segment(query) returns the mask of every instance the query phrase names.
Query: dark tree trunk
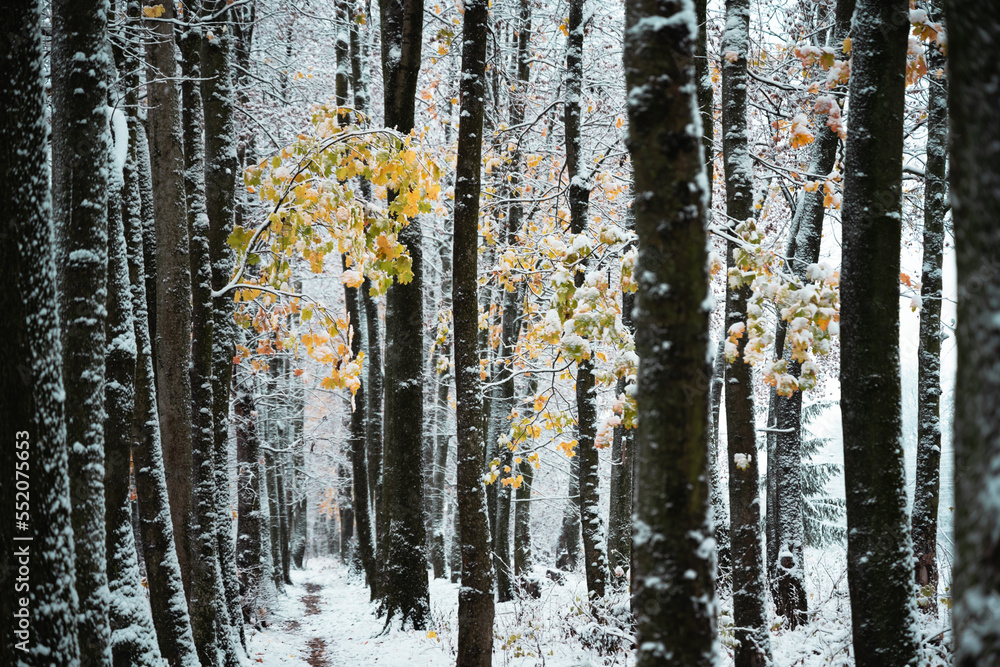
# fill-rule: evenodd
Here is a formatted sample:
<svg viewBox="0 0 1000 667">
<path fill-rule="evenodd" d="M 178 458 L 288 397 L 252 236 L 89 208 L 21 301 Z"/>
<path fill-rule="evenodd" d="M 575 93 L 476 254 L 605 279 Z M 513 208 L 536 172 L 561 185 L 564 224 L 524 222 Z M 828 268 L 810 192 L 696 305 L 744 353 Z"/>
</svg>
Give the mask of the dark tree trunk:
<svg viewBox="0 0 1000 667">
<path fill-rule="evenodd" d="M 238 525 L 236 556 L 243 621 L 247 623 L 256 623 L 258 604 L 263 573 L 262 532 L 262 509 L 259 490 L 262 472 L 260 462 L 260 445 L 255 416 L 255 407 L 252 378 L 246 373 L 236 372 L 234 415 L 236 431 L 237 463 Z"/>
<path fill-rule="evenodd" d="M 233 229 L 235 212 L 236 176 L 239 171 L 236 152 L 234 112 L 235 96 L 232 77 L 232 43 L 233 25 L 224 0 L 205 0 L 204 15 L 217 17 L 209 26 L 213 35 L 204 34 L 201 43 L 202 80 L 201 89 L 205 123 L 205 190 L 208 221 L 208 243 L 211 266 L 211 287 L 220 288 L 228 282 L 233 267 L 233 255 L 227 239 Z M 214 430 L 213 449 L 218 517 L 216 527 L 218 556 L 230 622 L 237 631 L 242 645 L 247 645 L 243 626 L 233 538 L 233 519 L 230 511 L 229 436 L 230 388 L 232 384 L 234 341 L 233 302 L 227 295 L 212 300 L 212 386 Z"/>
<path fill-rule="evenodd" d="M 54 243 L 49 190 L 41 2 L 2 1 L 0 5 L 9 42 L 0 57 L 5 74 L 0 79 L 0 95 L 5 102 L 0 110 L 0 151 L 5 171 L 0 183 L 0 200 L 4 214 L 0 223 L 0 271 L 5 288 L 0 295 L 0 333 L 5 341 L 7 356 L 0 368 L 0 436 L 5 441 L 0 451 L 0 467 L 6 476 L 0 489 L 4 510 L 0 520 L 0 565 L 5 573 L 18 571 L 27 544 L 31 571 L 38 574 L 30 579 L 30 636 L 19 631 L 17 577 L 5 575 L 0 600 L 0 659 L 14 665 L 18 642 L 46 657 L 48 664 L 60 667 L 80 664 L 77 631 L 78 602 L 74 588 L 74 547 L 69 504 L 68 445 L 66 437 Z M 30 499 L 19 493 L 24 481 L 30 481 Z"/>
<path fill-rule="evenodd" d="M 224 634 L 216 631 L 221 620 L 216 599 L 222 588 L 217 573 L 217 545 L 216 482 L 213 452 L 215 435 L 213 414 L 212 367 L 213 311 L 211 293 L 211 260 L 209 250 L 209 223 L 206 211 L 204 171 L 204 145 L 201 129 L 204 124 L 200 82 L 201 74 L 200 48 L 202 39 L 200 23 L 197 18 L 200 3 L 196 3 L 185 12 L 184 27 L 177 33 L 182 65 L 182 98 L 183 144 L 185 164 L 185 185 L 191 285 L 191 314 L 192 334 L 190 338 L 191 444 L 192 524 L 189 529 L 191 564 L 189 600 L 192 627 L 202 666 L 216 665 L 219 649 L 230 650 Z"/>
<path fill-rule="evenodd" d="M 925 169 L 923 249 L 920 325 L 920 335 L 918 347 L 918 424 L 916 477 L 911 520 L 911 528 L 916 560 L 915 580 L 920 590 L 919 601 L 921 610 L 936 616 L 938 611 L 937 596 L 938 578 L 937 549 L 938 513 L 940 494 L 941 431 L 940 422 L 941 382 L 941 356 L 942 260 L 944 241 L 944 220 L 947 209 L 946 173 L 948 134 L 947 79 L 933 75 L 926 76 L 928 90 L 927 129 L 928 134 Z M 945 71 L 945 59 L 936 44 L 930 46 L 927 56 L 928 72 Z M 940 2 L 931 2 L 931 20 L 941 20 Z"/>
<path fill-rule="evenodd" d="M 848 547 L 848 578 L 851 600 L 854 650 L 857 664 L 889 666 L 917 664 L 912 549 L 906 507 L 904 459 L 901 441 L 898 291 L 900 259 L 903 122 L 908 19 L 906 0 L 886 2 L 859 0 L 854 18 L 850 102 L 851 119 L 847 135 L 843 213 L 843 266 L 841 280 L 841 375 Z"/>
<path fill-rule="evenodd" d="M 132 143 L 120 173 L 115 164 L 111 171 L 108 206 L 109 256 L 106 344 L 105 427 L 105 488 L 107 569 L 110 598 L 109 621 L 111 633 L 112 664 L 123 667 L 140 666 L 159 667 L 162 662 L 145 593 L 141 585 L 129 494 L 135 379 L 137 355 L 129 278 L 128 253 L 122 215 L 134 217 L 134 225 L 140 221 L 140 205 L 135 161 L 134 142 L 129 141 L 127 126 L 124 133 L 116 131 L 114 140 Z M 133 92 L 126 104 L 135 105 L 136 97 Z M 110 100 L 114 104 L 126 100 Z"/>
<path fill-rule="evenodd" d="M 736 565 L 732 570 L 733 612 L 736 639 L 735 664 L 740 667 L 755 667 L 772 663 L 765 605 L 765 585 L 760 530 L 760 504 L 756 428 L 751 367 L 744 356 L 748 336 L 744 334 L 736 345 L 739 358 L 725 364 L 725 397 L 729 472 L 730 536 L 733 561 Z M 730 235 L 739 237 L 733 226 L 752 217 L 753 203 L 752 187 L 753 183 L 747 133 L 747 59 L 749 55 L 749 0 L 727 0 L 722 51 L 728 56 L 722 59 L 722 122 L 727 216 L 732 222 Z M 746 319 L 748 299 L 752 290 L 747 283 L 733 290 L 727 283 L 725 333 Z M 727 244 L 728 269 L 732 269 L 733 256 L 740 245 L 730 239 Z"/>
<path fill-rule="evenodd" d="M 593 362 L 590 358 L 578 362 L 576 382 L 577 428 L 580 506 L 586 577 L 589 596 L 603 597 L 608 574 L 604 527 L 600 510 L 598 467 L 599 459 L 595 444 L 596 430 L 596 391 Z M 584 0 L 570 0 L 569 4 L 565 114 L 566 162 L 569 185 L 570 231 L 576 235 L 583 234 L 587 226 L 590 191 L 586 183 L 588 176 L 584 174 L 582 165 L 581 106 L 583 75 Z M 588 262 L 584 260 L 576 271 L 575 282 L 578 289 L 582 286 Z"/>
<path fill-rule="evenodd" d="M 488 667 L 492 660 L 494 607 L 492 562 L 490 556 L 490 538 L 482 476 L 485 465 L 478 344 L 477 252 L 486 49 L 489 10 L 486 0 L 470 0 L 465 5 L 460 93 L 461 105 L 456 173 L 453 254 L 454 347 L 456 378 L 457 424 L 457 487 L 462 557 L 457 664 L 469 667 Z"/>
<path fill-rule="evenodd" d="M 145 255 L 147 248 L 144 220 L 128 215 L 125 219 L 137 357 L 135 384 L 135 409 L 133 429 L 132 454 L 141 531 L 142 558 L 145 564 L 153 622 L 161 654 L 171 667 L 191 667 L 199 665 L 191 628 L 174 537 L 160 434 L 153 367 L 154 363 L 147 310 Z M 140 195 L 144 186 L 142 161 L 147 158 L 142 151 L 144 136 L 138 117 L 133 114 L 130 118 L 130 135 L 136 139 Z M 147 211 L 143 204 L 143 219 Z"/>
<path fill-rule="evenodd" d="M 629 0 L 626 4 L 625 70 L 630 124 L 628 142 L 635 173 L 635 216 L 639 245 L 636 347 L 640 361 L 636 396 L 639 410 L 632 579 L 632 589 L 637 628 L 637 665 L 708 666 L 715 663 L 715 608 L 714 550 L 708 547 L 710 535 L 707 456 L 709 406 L 707 376 L 708 317 L 703 305 L 707 290 L 703 147 L 699 136 L 688 130 L 701 124 L 695 110 L 695 55 L 697 27 L 692 13 L 682 13 L 683 3 L 654 0 Z"/>
<path fill-rule="evenodd" d="M 949 111 L 951 119 L 951 188 L 958 274 L 958 300 L 957 325 L 958 365 L 955 395 L 955 564 L 953 570 L 953 625 L 956 666 L 966 667 L 1000 663 L 1000 633 L 996 611 L 1000 604 L 1000 537 L 995 529 L 1000 523 L 1000 505 L 996 493 L 1000 455 L 1000 374 L 997 369 L 1000 358 L 1000 342 L 995 323 L 1000 304 L 1000 290 L 995 280 L 1000 243 L 995 217 L 1000 207 L 997 167 L 1000 162 L 1000 128 L 996 121 L 1000 76 L 990 52 L 1000 40 L 1000 16 L 979 4 L 946 1 L 949 42 Z"/>
<path fill-rule="evenodd" d="M 359 551 L 367 582 L 375 582 L 377 570 L 375 559 L 369 499 L 367 462 L 365 448 L 365 433 L 366 401 L 364 382 L 354 396 L 354 402 L 350 422 L 350 453 L 352 466 L 353 494 L 353 501 L 358 534 L 357 538 Z M 345 300 L 348 317 L 351 322 L 361 322 L 359 288 L 345 287 Z M 356 357 L 361 353 L 362 343 L 360 332 L 356 328 L 351 341 L 352 355 Z M 348 270 L 345 262 L 343 270 Z"/>
<path fill-rule="evenodd" d="M 287 475 L 285 462 L 287 454 L 282 453 L 274 455 L 273 459 L 276 487 L 275 485 L 279 532 L 279 538 L 278 555 L 280 559 L 276 565 L 277 573 L 283 585 L 292 585 L 290 578 L 289 522 L 288 506 L 289 506 L 285 485 Z M 287 448 L 287 441 L 284 435 L 284 424 L 280 424 L 278 433 L 282 435 L 278 442 L 278 446 L 282 449 Z"/>
<path fill-rule="evenodd" d="M 192 428 L 191 389 L 189 371 L 191 364 L 191 281 L 184 173 L 185 169 L 181 102 L 173 34 L 174 5 L 166 2 L 161 20 L 147 23 L 154 37 L 145 45 L 148 64 L 147 80 L 148 130 L 153 191 L 156 253 L 156 304 L 158 328 L 154 330 L 158 408 L 167 486 L 177 554 L 186 593 L 190 593 L 192 559 L 190 533 L 192 521 Z"/>
<path fill-rule="evenodd" d="M 90 665 L 107 665 L 111 663 L 108 583 L 106 574 L 104 480 L 104 405 L 105 303 L 107 292 L 107 195 L 110 160 L 106 78 L 108 52 L 106 0 L 80 1 L 58 0 L 52 5 L 52 175 L 53 209 L 58 239 L 59 319 L 62 324 L 63 377 L 66 395 L 66 437 L 68 442 L 76 588 L 79 602 L 78 633 L 81 662 Z"/>
<path fill-rule="evenodd" d="M 422 447 L 424 347 L 423 332 L 423 278 L 422 237 L 418 218 L 413 218 L 399 234 L 399 240 L 407 249 L 412 260 L 413 279 L 408 284 L 394 283 L 386 296 L 385 405 L 385 439 L 383 451 L 383 510 L 388 516 L 388 532 L 384 536 L 384 565 L 380 590 L 387 622 L 398 614 L 402 623 L 410 621 L 416 629 L 424 629 L 430 613 L 423 515 L 423 468 L 420 454 Z M 419 70 L 423 16 L 423 0 L 380 0 L 383 77 L 385 84 L 385 124 L 405 134 L 413 130 L 416 87 Z"/>
<path fill-rule="evenodd" d="M 384 530 L 384 508 L 382 500 L 382 466 L 384 378 L 383 374 L 380 326 L 377 300 L 370 295 L 371 282 L 366 279 L 362 286 L 362 296 L 365 310 L 366 326 L 366 351 L 367 371 L 366 376 L 368 389 L 366 431 L 366 449 L 368 462 L 371 503 L 375 533 L 376 552 L 381 553 Z M 373 596 L 377 594 L 378 580 L 371 584 Z"/>
<path fill-rule="evenodd" d="M 564 506 L 562 522 L 557 544 L 555 565 L 557 569 L 565 571 L 576 571 L 580 550 L 580 494 L 579 490 L 580 472 L 580 458 L 574 455 L 569 461 L 570 469 L 568 477 L 567 494 L 567 500 Z"/>
<path fill-rule="evenodd" d="M 264 458 L 265 474 L 266 478 L 265 482 L 268 505 L 268 519 L 269 545 L 271 557 L 271 570 L 269 574 L 275 586 L 279 591 L 283 589 L 280 549 L 281 540 L 280 525 L 280 514 L 276 476 L 276 465 L 273 454 L 265 449 Z"/>
</svg>

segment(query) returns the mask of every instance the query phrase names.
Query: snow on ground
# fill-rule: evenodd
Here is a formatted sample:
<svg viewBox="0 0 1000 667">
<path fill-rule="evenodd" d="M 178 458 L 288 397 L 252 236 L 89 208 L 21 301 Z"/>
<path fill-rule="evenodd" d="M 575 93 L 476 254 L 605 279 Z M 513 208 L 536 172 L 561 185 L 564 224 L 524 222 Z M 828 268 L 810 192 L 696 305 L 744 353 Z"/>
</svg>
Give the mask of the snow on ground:
<svg viewBox="0 0 1000 667">
<path fill-rule="evenodd" d="M 425 632 L 393 627 L 387 633 L 360 578 L 335 559 L 320 558 L 309 561 L 305 570 L 291 572 L 294 585 L 286 588 L 260 631 L 248 628 L 248 647 L 251 664 L 297 667 L 349 667 L 375 665 L 386 667 L 450 667 L 456 663 L 458 586 L 442 579 L 430 579 L 431 619 Z M 496 606 L 493 664 L 497 667 L 631 667 L 635 661 L 628 649 L 633 639 L 625 621 L 629 601 L 626 592 L 611 592 L 598 613 L 603 617 L 598 623 L 585 603 L 586 585 L 582 573 L 568 573 L 560 585 L 547 578 L 545 567 L 538 567 L 534 572 L 540 587 L 540 598 L 519 599 Z M 842 549 L 830 548 L 825 551 L 806 549 L 807 587 L 811 620 L 804 626 L 790 632 L 772 617 L 771 640 L 776 665 L 828 666 L 853 666 L 850 607 L 846 573 L 846 554 Z M 941 618 L 919 616 L 923 663 L 934 667 L 951 664 L 943 644 L 950 622 L 947 605 L 940 605 Z M 729 596 L 720 601 L 720 667 L 733 665 L 732 600 Z"/>
<path fill-rule="evenodd" d="M 367 665 L 390 667 L 454 666 L 457 641 L 457 585 L 440 579 L 430 581 L 432 618 L 427 631 L 400 630 L 397 626 L 383 634 L 384 621 L 375 615 L 375 605 L 369 602 L 368 588 L 339 561 L 321 558 L 309 561 L 305 570 L 290 572 L 294 585 L 285 588 L 261 631 L 248 628 L 248 651 L 252 664 L 297 667 L 349 667 Z M 592 665 L 627 665 L 625 652 L 619 650 L 599 655 L 596 649 L 584 647 L 584 638 L 592 634 L 596 624 L 579 601 L 587 596 L 583 575 L 569 574 L 564 585 L 557 585 L 545 578 L 545 568 L 539 570 L 541 597 L 496 605 L 494 665 L 507 667 Z"/>
</svg>

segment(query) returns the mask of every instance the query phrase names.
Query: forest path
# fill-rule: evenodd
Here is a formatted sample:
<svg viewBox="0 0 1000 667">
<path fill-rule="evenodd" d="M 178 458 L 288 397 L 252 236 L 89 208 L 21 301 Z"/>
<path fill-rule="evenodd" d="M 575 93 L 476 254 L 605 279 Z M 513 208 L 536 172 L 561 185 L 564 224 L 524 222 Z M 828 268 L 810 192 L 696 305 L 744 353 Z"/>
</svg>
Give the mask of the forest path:
<svg viewBox="0 0 1000 667">
<path fill-rule="evenodd" d="M 383 634 L 384 620 L 375 615 L 375 605 L 369 602 L 369 590 L 337 560 L 321 558 L 308 561 L 304 570 L 291 571 L 293 585 L 278 594 L 265 627 L 259 632 L 248 627 L 248 651 L 251 665 L 259 664 L 289 667 L 355 667 L 371 665 L 390 667 L 407 667 L 452 665 L 454 660 L 445 644 L 421 631 L 395 629 Z M 437 602 L 445 602 L 446 594 L 437 596 Z M 432 608 L 436 606 L 432 590 Z"/>
</svg>

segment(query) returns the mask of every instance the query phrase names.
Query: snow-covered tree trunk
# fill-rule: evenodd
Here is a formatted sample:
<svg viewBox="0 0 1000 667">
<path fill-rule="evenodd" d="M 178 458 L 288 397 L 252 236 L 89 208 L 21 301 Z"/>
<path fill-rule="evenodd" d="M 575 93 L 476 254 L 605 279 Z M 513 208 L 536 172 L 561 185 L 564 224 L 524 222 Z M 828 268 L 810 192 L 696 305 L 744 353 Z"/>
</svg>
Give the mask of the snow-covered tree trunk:
<svg viewBox="0 0 1000 667">
<path fill-rule="evenodd" d="M 260 444 L 257 429 L 257 412 L 253 394 L 253 380 L 249 373 L 241 370 L 241 365 L 235 372 L 235 387 L 234 416 L 236 432 L 238 517 L 236 559 L 243 619 L 245 623 L 256 623 L 263 573 L 262 533 L 263 529 L 260 480 L 263 473 L 260 463 Z"/>
<path fill-rule="evenodd" d="M 744 332 L 737 342 L 735 351 L 728 349 L 725 371 L 725 397 L 729 474 L 730 533 L 733 566 L 732 577 L 734 631 L 736 640 L 735 665 L 742 667 L 768 665 L 772 662 L 765 604 L 765 584 L 760 529 L 760 510 L 758 457 L 751 367 L 745 356 L 748 337 Z M 727 0 L 722 48 L 722 127 L 727 215 L 730 222 L 730 234 L 738 238 L 735 226 L 753 216 L 753 176 L 747 137 L 747 98 L 750 0 Z M 734 290 L 727 281 L 726 297 L 725 334 L 730 336 L 744 326 L 751 286 L 743 283 Z M 740 244 L 730 239 L 727 243 L 727 269 L 740 271 L 734 264 L 734 255 Z M 790 618 L 793 627 L 800 618 Z"/>
<path fill-rule="evenodd" d="M 270 568 L 269 573 L 275 587 L 279 591 L 283 590 L 280 549 L 281 539 L 276 476 L 276 465 L 274 456 L 269 449 L 265 449 L 263 459 L 267 504 L 267 514 L 268 518 L 267 529 L 269 534 L 268 539 L 270 554 Z M 268 421 L 272 418 L 269 414 Z"/>
<path fill-rule="evenodd" d="M 146 43 L 147 73 L 148 130 L 153 193 L 156 269 L 156 328 L 152 332 L 155 343 L 156 380 L 161 438 L 175 543 L 186 594 L 190 595 L 192 561 L 190 531 L 192 520 L 192 416 L 190 375 L 191 357 L 191 279 L 185 184 L 185 168 L 181 100 L 172 21 L 176 18 L 173 3 L 165 3 L 161 20 L 145 22 L 153 37 Z"/>
<path fill-rule="evenodd" d="M 430 556 L 435 578 L 442 578 L 446 576 L 446 532 L 445 518 L 446 478 L 450 437 L 448 432 L 450 408 L 448 402 L 449 391 L 452 383 L 453 373 L 451 361 L 451 332 L 449 331 L 442 340 L 438 339 L 436 370 L 437 376 L 437 393 L 435 405 L 435 449 L 432 490 L 433 495 L 432 518 L 432 530 Z M 451 292 L 452 261 L 450 240 L 445 238 L 439 242 L 439 254 L 441 265 L 441 312 L 450 318 L 452 301 Z M 451 323 L 449 320 L 445 325 L 450 327 Z"/>
<path fill-rule="evenodd" d="M 955 420 L 955 563 L 953 569 L 953 625 L 956 666 L 966 667 L 1000 663 L 1000 532 L 1000 501 L 996 492 L 1000 475 L 1000 371 L 1000 337 L 995 326 L 1000 305 L 1000 289 L 995 278 L 1000 247 L 1000 233 L 995 216 L 1000 207 L 1000 128 L 996 120 L 1000 74 L 991 51 L 1000 40 L 1000 16 L 981 5 L 950 0 L 945 4 L 949 42 L 949 111 L 951 122 L 951 157 L 950 178 L 958 276 L 957 344 L 958 348 Z"/>
<path fill-rule="evenodd" d="M 236 131 L 234 117 L 235 95 L 233 88 L 232 61 L 233 24 L 225 0 L 205 0 L 203 14 L 216 19 L 204 25 L 200 49 L 202 72 L 201 91 L 205 123 L 204 148 L 206 211 L 209 225 L 208 242 L 211 267 L 211 287 L 220 288 L 228 282 L 234 261 L 228 238 L 233 230 L 238 167 L 236 151 Z M 233 519 L 230 511 L 229 444 L 229 418 L 234 346 L 233 302 L 228 295 L 212 299 L 212 367 L 213 459 L 216 487 L 217 526 L 216 533 L 218 556 L 230 622 L 237 632 L 244 647 L 246 642 L 243 626 L 233 537 Z"/>
<path fill-rule="evenodd" d="M 191 318 L 192 324 L 190 382 L 191 393 L 192 519 L 189 535 L 192 560 L 189 607 L 196 646 L 203 666 L 218 664 L 220 652 L 228 665 L 238 664 L 218 558 L 218 485 L 215 462 L 215 439 L 213 381 L 213 347 L 212 258 L 209 245 L 210 232 L 205 189 L 204 139 L 201 130 L 205 120 L 201 92 L 201 58 L 202 28 L 200 20 L 200 2 L 189 3 L 184 14 L 184 26 L 178 33 L 183 78 L 181 83 L 182 93 L 183 144 L 185 163 L 185 185 L 191 284 Z"/>
<path fill-rule="evenodd" d="M 412 260 L 413 279 L 407 284 L 394 283 L 386 295 L 385 400 L 385 423 L 383 457 L 382 511 L 386 513 L 388 530 L 384 536 L 384 567 L 380 584 L 384 612 L 389 620 L 398 614 L 403 624 L 410 620 L 417 629 L 424 629 L 430 613 L 425 550 L 426 537 L 423 516 L 423 468 L 420 454 L 422 442 L 424 349 L 422 236 L 419 218 L 415 217 L 399 234 L 399 240 L 407 249 Z M 415 99 L 422 41 L 423 0 L 380 0 L 383 78 L 385 89 L 384 124 L 405 134 L 414 128 Z"/>
<path fill-rule="evenodd" d="M 104 371 L 107 265 L 107 205 L 110 158 L 106 76 L 110 54 L 107 42 L 108 0 L 75 1 L 59 0 L 52 5 L 52 186 L 55 224 L 58 236 L 59 312 L 62 324 L 63 378 L 66 394 L 66 423 L 70 473 L 73 534 L 76 553 L 75 582 L 79 601 L 78 632 L 81 661 L 86 664 L 110 665 L 109 593 L 106 573 L 104 479 Z"/>
<path fill-rule="evenodd" d="M 146 595 L 140 583 L 137 553 L 129 500 L 130 484 L 131 445 L 133 428 L 135 376 L 137 355 L 123 215 L 139 220 L 141 203 L 139 197 L 134 148 L 134 142 L 130 142 L 123 104 L 116 104 L 114 127 L 115 158 L 111 173 L 108 210 L 109 245 L 105 406 L 107 417 L 105 424 L 105 468 L 106 536 L 108 583 L 111 596 L 109 616 L 113 665 L 122 667 L 137 666 L 160 667 L 162 663 Z M 138 96 L 130 89 L 128 102 L 135 103 Z"/>
<path fill-rule="evenodd" d="M 721 429 L 720 418 L 725 378 L 725 340 L 721 339 L 716 347 L 710 384 L 710 431 L 709 450 L 710 494 L 712 509 L 714 532 L 717 544 L 718 577 L 720 586 L 727 585 L 732 565 L 730 546 L 730 520 L 727 501 L 728 489 L 724 489 L 721 480 L 724 461 L 728 472 L 727 458 L 720 458 Z"/>
<path fill-rule="evenodd" d="M 470 667 L 489 667 L 492 659 L 494 607 L 493 569 L 490 554 L 490 537 L 482 475 L 485 464 L 478 338 L 477 252 L 487 35 L 489 8 L 486 0 L 469 0 L 465 5 L 460 93 L 461 107 L 458 138 L 458 157 L 456 170 L 453 250 L 453 307 L 457 416 L 457 486 L 462 566 L 459 599 L 458 663 Z"/>
<path fill-rule="evenodd" d="M 707 290 L 705 211 L 707 193 L 695 81 L 695 52 L 698 30 L 691 0 L 630 0 L 626 3 L 625 64 L 629 122 L 628 144 L 635 174 L 635 219 L 639 243 L 636 347 L 640 361 L 636 394 L 639 413 L 633 540 L 632 588 L 637 628 L 637 665 L 709 666 L 715 664 L 716 623 L 714 542 L 710 532 L 707 459 L 708 435 L 708 386 L 702 379 L 707 376 L 708 315 L 704 307 Z"/>
<path fill-rule="evenodd" d="M 944 75 L 945 57 L 935 43 L 928 48 L 927 66 L 930 73 L 942 72 L 941 76 L 933 74 L 925 78 L 928 87 L 927 136 L 924 195 L 923 252 L 921 283 L 920 337 L 918 347 L 918 406 L 916 478 L 911 519 L 911 528 L 916 560 L 915 580 L 920 590 L 918 600 L 921 610 L 936 616 L 938 609 L 937 587 L 939 578 L 937 556 L 938 511 L 940 496 L 941 431 L 940 422 L 941 384 L 941 355 L 942 261 L 944 242 L 944 219 L 948 208 L 946 175 L 948 132 L 947 81 Z M 943 17 L 939 2 L 930 2 L 932 20 L 940 21 Z"/>
<path fill-rule="evenodd" d="M 605 535 L 600 509 L 598 465 L 599 459 L 595 444 L 596 430 L 596 386 L 592 359 L 578 361 L 576 383 L 577 429 L 581 523 L 587 585 L 589 594 L 595 597 L 603 597 L 608 574 Z M 586 183 L 587 179 L 582 162 L 581 103 L 583 76 L 584 0 L 570 0 L 569 7 L 564 116 L 566 143 L 566 164 L 569 183 L 570 232 L 575 235 L 583 234 L 587 227 L 590 191 Z M 584 284 L 585 272 L 589 262 L 583 261 L 574 278 L 578 290 Z"/>
<path fill-rule="evenodd" d="M 158 418 L 153 355 L 147 310 L 149 302 L 146 292 L 145 256 L 148 248 L 144 219 L 149 210 L 142 204 L 142 218 L 130 215 L 125 218 L 137 359 L 135 381 L 135 408 L 132 449 L 140 524 L 142 555 L 146 570 L 152 616 L 161 655 L 171 667 L 194 667 L 199 664 L 194 643 L 173 532 Z M 145 134 L 136 112 L 129 110 L 130 136 L 134 139 L 141 201 L 144 175 L 149 170 L 141 164 L 149 158 L 144 150 Z M 133 22 L 138 25 L 138 7 L 130 8 Z M 134 64 L 122 69 L 136 69 Z"/>
<path fill-rule="evenodd" d="M 382 340 L 378 301 L 370 295 L 371 283 L 367 278 L 362 286 L 362 294 L 366 324 L 366 355 L 367 367 L 366 371 L 367 391 L 366 441 L 372 514 L 375 533 L 376 553 L 380 553 L 382 546 L 383 524 L 382 517 L 384 510 L 382 499 L 383 406 L 384 398 L 384 379 L 382 363 Z M 380 577 L 375 582 L 371 582 L 373 596 L 378 594 L 377 589 Z"/>
<path fill-rule="evenodd" d="M 580 501 L 579 471 L 580 467 L 580 458 L 576 455 L 569 460 L 569 470 L 567 486 L 567 499 L 564 506 L 560 531 L 556 547 L 555 568 L 566 571 L 576 571 L 581 546 Z"/>
<path fill-rule="evenodd" d="M 848 545 L 848 580 L 851 599 L 854 657 L 858 665 L 916 665 L 917 657 L 912 551 L 909 528 L 901 431 L 901 400 L 898 309 L 901 226 L 901 193 L 905 72 L 909 20 L 906 0 L 859 0 L 852 25 L 852 62 L 843 208 L 843 265 L 841 277 L 841 381 Z"/>
<path fill-rule="evenodd" d="M 5 619 L 0 625 L 0 653 L 14 665 L 45 664 L 68 667 L 79 664 L 77 629 L 78 599 L 74 584 L 74 540 L 71 517 L 60 328 L 57 304 L 54 241 L 48 171 L 41 2 L 0 1 L 8 42 L 0 57 L 5 74 L 0 79 L 0 157 L 6 169 L 0 183 L 0 199 L 4 213 L 0 227 L 0 269 L 5 287 L 0 296 L 0 334 L 6 343 L 6 360 L 0 367 L 0 383 L 5 397 L 0 403 L 0 432 L 5 442 L 0 451 L 0 467 L 7 476 L 0 489 L 4 510 L 0 523 L 3 573 L 17 573 L 24 548 L 30 555 L 30 593 L 17 589 L 16 576 L 4 576 L 0 607 Z M 17 597 L 30 596 L 30 637 L 18 634 Z M 29 511 L 16 482 L 30 479 Z M 21 653 L 14 645 L 24 640 L 29 653 Z"/>
<path fill-rule="evenodd" d="M 514 506 L 513 562 L 515 582 L 522 591 L 528 591 L 532 578 L 532 568 L 533 564 L 531 532 L 531 496 L 535 469 L 534 464 L 524 454 L 528 443 L 524 443 L 520 464 L 515 468 L 515 472 L 523 477 L 522 482 L 516 491 Z M 528 393 L 533 398 L 537 390 L 537 379 L 533 377 L 529 380 Z M 529 405 L 526 409 L 533 412 L 533 406 Z M 526 3 L 521 3 L 523 8 Z"/>
<path fill-rule="evenodd" d="M 609 498 L 609 519 L 607 552 L 609 561 L 609 575 L 612 582 L 621 587 L 627 585 L 629 579 L 624 576 L 631 566 L 632 540 L 632 521 L 635 451 L 634 429 L 626 429 L 621 425 L 615 427 L 612 446 Z M 634 336 L 635 330 L 632 315 L 635 304 L 635 293 L 623 290 L 621 316 L 622 327 Z M 623 396 L 626 389 L 625 378 L 620 378 L 616 385 L 615 398 Z M 630 210 L 627 216 L 626 226 L 634 230 L 634 217 Z M 621 576 L 617 572 L 619 566 L 623 571 Z"/>
<path fill-rule="evenodd" d="M 775 505 L 769 505 L 769 511 L 774 513 L 775 548 L 772 577 L 777 612 L 796 624 L 806 612 L 805 577 L 802 552 L 804 539 L 803 514 L 801 413 L 803 396 L 801 391 L 795 391 L 789 397 L 773 393 L 774 422 L 767 425 L 773 429 L 774 452 L 771 467 L 774 485 Z M 801 191 L 791 225 L 792 231 L 788 246 L 789 268 L 800 283 L 805 282 L 808 267 L 819 260 L 825 209 L 823 188 L 816 188 L 813 192 Z M 834 169 L 840 139 L 838 133 L 824 122 L 817 132 L 807 173 L 823 177 Z M 835 25 L 828 44 L 842 58 L 842 43 L 849 33 L 855 6 L 854 0 L 841 0 L 837 4 Z M 800 375 L 801 364 L 792 358 L 792 347 L 782 344 L 783 349 L 776 351 L 787 364 L 788 372 L 795 377 Z M 791 568 L 786 566 L 787 555 L 791 553 Z M 846 87 L 840 86 L 833 92 L 844 92 Z"/>
<path fill-rule="evenodd" d="M 377 572 L 372 535 L 372 526 L 369 500 L 367 462 L 365 447 L 366 387 L 363 381 L 354 395 L 350 421 L 349 446 L 352 469 L 353 501 L 355 519 L 357 526 L 357 544 L 367 582 L 375 582 Z M 350 287 L 344 286 L 346 309 L 350 322 L 361 322 L 361 297 L 358 287 Z M 351 341 L 352 354 L 356 357 L 361 353 L 362 343 L 360 332 L 356 329 Z M 342 267 L 347 270 L 346 261 Z"/>
</svg>

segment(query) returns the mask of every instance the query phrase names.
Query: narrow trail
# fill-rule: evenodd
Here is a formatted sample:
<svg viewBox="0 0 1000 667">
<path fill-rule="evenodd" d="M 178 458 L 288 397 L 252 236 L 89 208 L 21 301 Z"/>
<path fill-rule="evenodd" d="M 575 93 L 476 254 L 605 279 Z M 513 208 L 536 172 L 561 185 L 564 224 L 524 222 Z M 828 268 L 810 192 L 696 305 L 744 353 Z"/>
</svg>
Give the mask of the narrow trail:
<svg viewBox="0 0 1000 667">
<path fill-rule="evenodd" d="M 371 665 L 398 667 L 454 665 L 454 658 L 448 645 L 424 631 L 394 630 L 383 634 L 384 620 L 376 616 L 374 605 L 370 603 L 368 589 L 339 562 L 328 559 L 313 559 L 304 570 L 291 572 L 293 584 L 278 595 L 266 627 L 248 634 L 249 663 L 287 667 L 357 667 Z M 441 603 L 453 596 L 443 588 L 436 598 Z"/>
</svg>

